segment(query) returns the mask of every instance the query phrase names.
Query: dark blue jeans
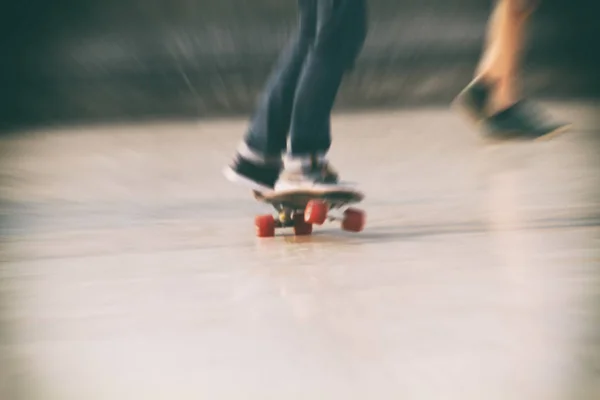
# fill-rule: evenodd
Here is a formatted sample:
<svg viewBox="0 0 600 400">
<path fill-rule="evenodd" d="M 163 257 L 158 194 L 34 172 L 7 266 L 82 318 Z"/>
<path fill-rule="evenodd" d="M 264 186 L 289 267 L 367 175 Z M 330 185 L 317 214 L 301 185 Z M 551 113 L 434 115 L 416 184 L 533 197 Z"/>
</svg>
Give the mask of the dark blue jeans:
<svg viewBox="0 0 600 400">
<path fill-rule="evenodd" d="M 299 12 L 299 27 L 296 34 L 282 54 L 267 84 L 245 139 L 246 143 L 253 151 L 267 159 L 279 158 L 286 149 L 291 156 L 300 157 L 327 153 L 331 144 L 330 119 L 331 113 L 343 76 L 347 70 L 351 68 L 362 47 L 366 36 L 367 24 L 366 0 L 298 0 Z M 288 132 L 290 140 L 288 148 Z"/>
</svg>

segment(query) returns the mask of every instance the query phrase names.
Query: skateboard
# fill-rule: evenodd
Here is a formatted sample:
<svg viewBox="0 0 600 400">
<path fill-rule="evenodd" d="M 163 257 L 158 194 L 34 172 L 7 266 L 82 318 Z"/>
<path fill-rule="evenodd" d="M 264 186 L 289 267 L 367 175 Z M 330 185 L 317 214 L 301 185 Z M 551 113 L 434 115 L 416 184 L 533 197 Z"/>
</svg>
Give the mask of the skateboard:
<svg viewBox="0 0 600 400">
<path fill-rule="evenodd" d="M 343 190 L 315 191 L 303 190 L 279 192 L 262 192 L 254 191 L 254 195 L 257 200 L 272 205 L 277 212 L 277 216 L 271 214 L 255 216 L 255 223 L 257 237 L 274 237 L 276 228 L 293 228 L 295 235 L 300 236 L 311 235 L 314 225 L 321 225 L 326 221 L 341 221 L 341 226 L 343 230 L 351 232 L 362 232 L 365 222 L 365 213 L 361 210 L 355 208 L 347 207 L 351 204 L 358 203 L 363 200 L 364 196 L 360 191 L 347 189 Z M 336 215 L 335 211 L 339 211 L 341 215 Z"/>
</svg>

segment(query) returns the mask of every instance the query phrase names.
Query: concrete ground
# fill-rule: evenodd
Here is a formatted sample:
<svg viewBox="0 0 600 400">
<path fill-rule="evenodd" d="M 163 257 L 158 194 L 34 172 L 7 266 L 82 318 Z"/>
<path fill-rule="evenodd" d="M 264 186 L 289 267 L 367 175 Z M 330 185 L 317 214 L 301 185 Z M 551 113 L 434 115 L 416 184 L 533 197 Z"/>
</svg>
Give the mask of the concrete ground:
<svg viewBox="0 0 600 400">
<path fill-rule="evenodd" d="M 487 145 L 479 140 L 473 128 L 448 110 L 412 110 L 335 116 L 332 161 L 346 179 L 358 181 L 366 193 L 367 229 L 361 234 L 347 234 L 332 224 L 317 229 L 313 237 L 297 239 L 287 233 L 270 240 L 254 238 L 253 215 L 270 210 L 252 199 L 248 192 L 225 181 L 220 174 L 244 130 L 245 121 L 94 127 L 39 131 L 0 140 L 1 215 L 0 282 L 0 396 L 1 400 L 258 399 L 520 399 L 535 400 L 595 398 L 600 349 L 593 324 L 600 325 L 600 312 L 592 306 L 597 302 L 600 230 L 598 132 L 593 104 L 550 104 L 553 115 L 574 121 L 574 130 L 549 142 Z"/>
</svg>

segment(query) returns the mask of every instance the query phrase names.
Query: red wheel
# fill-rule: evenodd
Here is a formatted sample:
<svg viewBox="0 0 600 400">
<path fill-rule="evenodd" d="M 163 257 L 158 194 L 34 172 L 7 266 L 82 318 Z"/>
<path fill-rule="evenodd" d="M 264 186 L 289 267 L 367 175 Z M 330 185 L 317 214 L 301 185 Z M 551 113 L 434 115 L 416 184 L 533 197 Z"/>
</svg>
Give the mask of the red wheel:
<svg viewBox="0 0 600 400">
<path fill-rule="evenodd" d="M 303 236 L 310 235 L 312 232 L 313 228 L 312 224 L 306 222 L 303 214 L 295 214 L 294 217 L 294 231 L 295 235 L 299 236 Z"/>
<path fill-rule="evenodd" d="M 352 208 L 348 208 L 344 213 L 344 218 L 342 224 L 342 229 L 346 231 L 355 232 L 359 232 L 363 230 L 365 223 L 365 215 L 363 211 Z"/>
<path fill-rule="evenodd" d="M 271 215 L 263 215 L 255 217 L 255 222 L 256 232 L 257 236 L 262 238 L 269 237 L 273 237 L 275 234 L 275 218 Z"/>
<path fill-rule="evenodd" d="M 305 209 L 304 218 L 305 222 L 312 224 L 322 225 L 327 219 L 328 208 L 327 204 L 321 201 L 317 200 L 310 200 Z"/>
</svg>

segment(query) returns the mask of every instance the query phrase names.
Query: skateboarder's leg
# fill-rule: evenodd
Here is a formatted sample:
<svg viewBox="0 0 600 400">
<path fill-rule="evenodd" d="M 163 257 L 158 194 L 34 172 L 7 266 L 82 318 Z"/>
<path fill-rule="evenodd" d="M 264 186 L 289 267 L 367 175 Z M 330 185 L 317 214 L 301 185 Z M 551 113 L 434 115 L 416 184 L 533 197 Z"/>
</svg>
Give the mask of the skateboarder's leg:
<svg viewBox="0 0 600 400">
<path fill-rule="evenodd" d="M 308 53 L 315 40 L 317 21 L 317 0 L 298 0 L 299 12 L 299 27 L 295 35 L 281 55 L 267 83 L 245 139 L 246 145 L 262 156 L 280 160 L 285 149 L 289 130 L 295 93 L 300 75 Z"/>
<path fill-rule="evenodd" d="M 330 119 L 333 106 L 344 75 L 353 65 L 364 43 L 367 28 L 365 0 L 319 0 L 318 25 L 315 43 L 308 55 L 307 59 L 302 71 L 295 96 L 288 151 L 284 161 L 286 173 L 278 184 L 324 184 L 337 182 L 337 175 L 326 168 L 325 156 L 331 145 Z"/>
<path fill-rule="evenodd" d="M 530 16 L 537 6 L 537 0 L 498 0 L 489 21 L 486 46 L 472 82 L 459 96 L 458 101 L 475 118 L 483 122 L 489 133 L 500 138 L 518 137 L 523 138 L 538 138 L 561 129 L 565 125 L 549 123 L 543 120 L 529 107 L 525 107 L 519 88 L 519 78 L 520 64 L 527 26 Z"/>
<path fill-rule="evenodd" d="M 317 4 L 319 0 L 298 0 L 299 14 L 299 28 L 281 55 L 269 78 L 252 119 L 246 135 L 239 147 L 236 157 L 233 163 L 226 171 L 227 176 L 233 180 L 245 180 L 258 190 L 262 190 L 272 188 L 279 175 L 281 168 L 281 158 L 286 146 L 294 98 L 299 77 L 307 55 L 315 39 L 317 23 Z"/>
</svg>

